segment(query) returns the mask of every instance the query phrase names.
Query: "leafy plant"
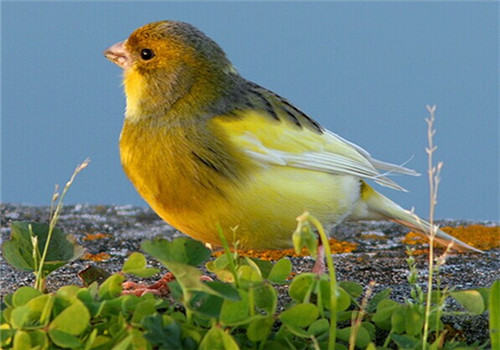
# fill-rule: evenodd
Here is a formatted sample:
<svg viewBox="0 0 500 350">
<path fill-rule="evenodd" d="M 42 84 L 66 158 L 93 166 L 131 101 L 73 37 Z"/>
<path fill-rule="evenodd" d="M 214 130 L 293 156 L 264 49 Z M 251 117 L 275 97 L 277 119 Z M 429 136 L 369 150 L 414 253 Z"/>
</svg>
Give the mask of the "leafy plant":
<svg viewBox="0 0 500 350">
<path fill-rule="evenodd" d="M 66 184 L 61 194 L 58 193 L 57 186 L 52 198 L 49 225 L 45 224 L 30 222 L 14 222 L 11 226 L 11 239 L 3 244 L 2 247 L 4 256 L 8 263 L 18 269 L 32 272 L 36 275 L 35 288 L 41 291 L 45 288 L 45 281 L 48 274 L 60 267 L 80 257 L 83 253 L 83 247 L 77 244 L 75 239 L 70 235 L 66 235 L 60 230 L 55 227 L 58 220 L 64 197 L 80 171 L 87 167 L 89 160 L 87 159 L 82 164 L 78 165 L 69 180 Z"/>
<path fill-rule="evenodd" d="M 223 280 L 208 282 L 200 281 L 201 272 L 193 263 L 202 264 L 208 257 L 202 244 L 187 238 L 179 238 L 171 242 L 152 240 L 142 245 L 155 254 L 161 250 L 161 258 L 174 274 L 177 279 L 169 284 L 175 302 L 150 294 L 142 296 L 122 295 L 123 274 L 110 275 L 100 286 L 95 282 L 87 287 L 65 286 L 53 293 L 44 293 L 32 287 L 23 287 L 5 297 L 1 315 L 0 338 L 2 348 L 25 349 L 35 348 L 114 349 L 327 349 L 331 340 L 332 315 L 335 315 L 335 349 L 375 349 L 378 332 L 387 333 L 383 346 L 405 349 L 421 348 L 425 311 L 425 293 L 412 287 L 412 295 L 418 299 L 401 303 L 389 299 L 390 290 L 384 290 L 371 297 L 363 297 L 363 287 L 355 282 L 336 282 L 335 304 L 331 302 L 331 282 L 329 276 L 312 273 L 302 273 L 288 280 L 291 269 L 290 262 L 285 259 L 275 263 L 242 257 L 231 252 L 205 264 Z M 489 306 L 491 342 L 498 341 L 498 299 L 500 280 L 489 289 L 452 292 L 451 296 L 461 303 L 469 314 L 482 312 Z M 135 253 L 126 261 L 124 270 L 142 275 L 148 270 L 142 254 Z M 292 302 L 283 309 L 279 308 L 277 288 L 284 283 L 289 283 L 288 293 Z M 444 343 L 444 338 L 437 338 L 428 346 L 438 349 L 445 343 L 447 349 L 466 348 L 464 344 L 452 341 Z M 236 273 L 239 285 L 233 280 L 232 267 Z M 180 252 L 175 249 L 163 249 L 167 246 L 179 248 Z M 192 259 L 195 253 L 204 258 Z M 413 275 L 410 282 L 417 285 Z M 431 323 L 431 329 L 437 327 Z"/>
<path fill-rule="evenodd" d="M 48 224 L 42 224 L 34 222 L 13 222 L 11 225 L 11 234 L 10 239 L 3 244 L 3 254 L 6 260 L 13 266 L 20 270 L 32 272 L 40 276 L 42 280 L 53 271 L 62 266 L 80 257 L 83 253 L 83 247 L 77 244 L 73 236 L 64 234 L 60 229 L 56 228 L 52 229 L 51 237 L 49 237 L 50 228 Z M 40 253 L 48 243 L 48 247 L 43 265 Z"/>
</svg>

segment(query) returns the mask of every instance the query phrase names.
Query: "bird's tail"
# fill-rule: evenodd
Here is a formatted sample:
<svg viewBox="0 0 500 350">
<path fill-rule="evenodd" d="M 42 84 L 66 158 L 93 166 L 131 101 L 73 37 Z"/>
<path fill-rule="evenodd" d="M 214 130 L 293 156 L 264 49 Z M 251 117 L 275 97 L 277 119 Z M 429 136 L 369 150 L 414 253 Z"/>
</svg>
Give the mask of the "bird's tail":
<svg viewBox="0 0 500 350">
<path fill-rule="evenodd" d="M 353 218 L 358 220 L 383 219 L 387 219 L 402 224 L 427 236 L 431 235 L 432 229 L 431 224 L 420 218 L 410 211 L 404 209 L 386 197 L 376 191 L 363 181 L 361 191 L 361 200 L 351 216 Z M 442 244 L 447 245 L 451 242 L 453 243 L 452 247 L 456 249 L 465 249 L 477 252 L 482 252 L 482 251 L 469 245 L 437 228 L 435 239 Z"/>
</svg>

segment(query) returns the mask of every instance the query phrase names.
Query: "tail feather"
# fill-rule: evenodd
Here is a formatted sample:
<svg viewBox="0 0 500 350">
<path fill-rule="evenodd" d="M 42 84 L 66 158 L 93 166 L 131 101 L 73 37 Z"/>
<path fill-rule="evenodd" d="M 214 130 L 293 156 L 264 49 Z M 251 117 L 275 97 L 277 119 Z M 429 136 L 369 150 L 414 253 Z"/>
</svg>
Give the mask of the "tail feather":
<svg viewBox="0 0 500 350">
<path fill-rule="evenodd" d="M 378 219 L 383 218 L 400 223 L 427 236 L 431 235 L 432 229 L 431 224 L 420 218 L 410 211 L 404 209 L 386 197 L 377 192 L 363 182 L 361 194 L 361 202 L 354 214 L 356 219 Z M 476 252 L 482 253 L 482 251 L 469 245 L 466 243 L 450 235 L 437 228 L 435 238 L 440 243 L 446 245 L 452 242 L 452 247 L 456 249 L 464 248 Z"/>
</svg>

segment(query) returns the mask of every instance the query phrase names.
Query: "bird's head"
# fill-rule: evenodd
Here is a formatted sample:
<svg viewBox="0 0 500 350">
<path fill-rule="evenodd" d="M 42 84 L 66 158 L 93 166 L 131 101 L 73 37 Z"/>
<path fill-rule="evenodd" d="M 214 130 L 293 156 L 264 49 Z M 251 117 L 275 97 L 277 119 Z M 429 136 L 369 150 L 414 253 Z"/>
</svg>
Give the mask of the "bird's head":
<svg viewBox="0 0 500 350">
<path fill-rule="evenodd" d="M 192 107 L 194 99 L 199 103 L 206 103 L 210 101 L 224 84 L 224 76 L 236 73 L 230 62 L 221 48 L 212 40 L 193 26 L 184 22 L 170 21 L 162 21 L 148 24 L 135 30 L 125 41 L 114 44 L 104 52 L 105 56 L 124 70 L 124 84 L 127 101 L 127 116 L 164 114 L 178 104 L 177 108 L 182 107 L 183 103 L 176 103 L 182 100 Z"/>
</svg>

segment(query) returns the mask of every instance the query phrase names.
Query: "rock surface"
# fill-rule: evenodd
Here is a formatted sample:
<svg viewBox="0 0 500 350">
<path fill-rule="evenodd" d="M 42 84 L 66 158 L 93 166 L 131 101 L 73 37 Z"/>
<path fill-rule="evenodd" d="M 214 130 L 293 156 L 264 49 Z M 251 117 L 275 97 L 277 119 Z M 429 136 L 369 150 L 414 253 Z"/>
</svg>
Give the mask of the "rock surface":
<svg viewBox="0 0 500 350">
<path fill-rule="evenodd" d="M 55 290 L 61 286 L 69 284 L 82 285 L 76 274 L 89 265 L 95 265 L 111 272 L 119 271 L 125 259 L 131 252 L 138 251 L 142 240 L 160 236 L 171 239 L 183 235 L 162 221 L 151 209 L 128 206 L 106 206 L 75 205 L 64 207 L 58 225 L 64 232 L 73 234 L 89 253 L 94 254 L 102 253 L 109 254 L 109 259 L 99 262 L 78 260 L 58 270 L 48 277 L 48 290 Z M 409 286 L 406 279 L 409 273 L 405 245 L 400 241 L 409 230 L 401 225 L 388 222 L 362 222 L 342 224 L 330 233 L 332 237 L 357 243 L 358 247 L 354 252 L 334 255 L 337 277 L 341 281 L 347 280 L 359 282 L 366 287 L 370 281 L 376 281 L 375 292 L 388 287 L 392 289 L 391 298 L 401 301 L 409 297 Z M 500 279 L 500 249 L 496 248 L 483 254 L 465 253 L 451 253 L 441 271 L 441 286 L 462 289 L 490 286 L 495 280 Z M 10 221 L 27 221 L 48 222 L 49 208 L 7 204 L 0 204 L 0 236 L 2 241 L 8 240 L 10 232 Z M 469 343 L 476 341 L 484 342 L 488 337 L 488 325 L 486 315 L 449 318 L 448 322 L 465 337 Z M 0 293 L 2 297 L 22 286 L 33 284 L 34 280 L 32 274 L 13 270 L 0 255 L 0 272 L 1 280 Z M 313 264 L 312 258 L 292 258 L 295 273 L 310 270 Z M 427 277 L 427 258 L 422 255 L 416 258 L 423 288 Z M 454 226 L 473 223 L 466 221 L 448 220 L 437 223 L 441 225 Z M 280 288 L 280 302 L 282 306 L 289 302 L 285 288 Z M 86 240 L 87 234 L 106 233 L 104 238 L 93 240 Z M 458 305 L 448 300 L 448 309 L 459 309 Z M 498 223 L 480 222 L 485 225 L 498 225 Z M 156 261 L 150 261 L 151 265 L 161 267 Z"/>
</svg>

